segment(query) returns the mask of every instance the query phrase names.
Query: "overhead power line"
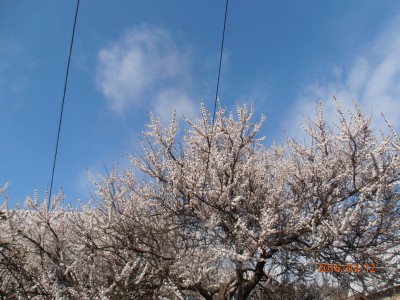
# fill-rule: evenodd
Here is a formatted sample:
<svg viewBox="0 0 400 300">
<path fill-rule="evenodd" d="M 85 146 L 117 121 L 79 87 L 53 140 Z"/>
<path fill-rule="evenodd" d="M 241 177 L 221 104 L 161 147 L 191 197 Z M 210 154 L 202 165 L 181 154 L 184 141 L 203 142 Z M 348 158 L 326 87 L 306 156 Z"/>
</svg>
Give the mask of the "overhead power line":
<svg viewBox="0 0 400 300">
<path fill-rule="evenodd" d="M 217 82 L 215 99 L 214 103 L 213 120 L 213 125 L 214 125 L 216 110 L 218 98 L 219 89 L 220 77 L 221 72 L 222 60 L 224 46 L 225 34 L 227 17 L 228 5 L 229 0 L 226 0 L 225 11 L 223 28 L 221 44 L 220 55 L 218 73 Z"/>
<path fill-rule="evenodd" d="M 226 26 L 227 17 L 228 5 L 229 0 L 226 0 L 225 8 L 224 21 L 222 35 L 220 53 L 219 65 L 218 70 L 217 83 L 215 96 L 214 105 L 212 124 L 211 131 L 211 140 L 212 140 L 214 132 L 214 128 L 216 111 L 217 106 L 219 89 L 220 79 L 221 70 L 223 53 L 225 36 Z M 209 162 L 210 158 L 211 148 L 210 149 L 209 147 L 207 156 L 208 156 L 206 164 L 206 173 L 208 172 L 209 168 Z M 203 188 L 203 192 L 204 192 L 206 185 L 206 180 L 207 176 L 204 177 Z M 203 198 L 203 194 L 202 197 L 202 201 L 209 205 Z"/>
<path fill-rule="evenodd" d="M 68 81 L 69 72 L 70 64 L 72 53 L 74 38 L 77 19 L 79 8 L 80 0 L 77 0 L 77 2 L 74 20 L 72 33 L 70 45 L 69 54 L 66 72 L 63 94 L 58 128 L 56 143 L 52 170 L 50 188 L 49 192 L 48 201 L 48 210 L 50 210 L 51 204 L 51 200 L 53 183 L 56 163 L 57 159 L 59 141 L 63 115 L 64 106 Z"/>
</svg>

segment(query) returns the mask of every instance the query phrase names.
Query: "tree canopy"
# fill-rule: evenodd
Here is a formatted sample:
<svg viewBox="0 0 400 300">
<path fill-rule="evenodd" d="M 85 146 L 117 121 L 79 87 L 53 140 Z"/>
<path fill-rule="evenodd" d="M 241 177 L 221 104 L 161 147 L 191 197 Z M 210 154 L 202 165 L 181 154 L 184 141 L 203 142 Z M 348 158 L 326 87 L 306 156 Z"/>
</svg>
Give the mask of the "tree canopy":
<svg viewBox="0 0 400 300">
<path fill-rule="evenodd" d="M 97 203 L 74 210 L 61 205 L 61 194 L 50 212 L 46 203 L 39 205 L 38 197 L 28 198 L 25 211 L 6 210 L 7 220 L 1 224 L 1 230 L 17 237 L 12 243 L 23 248 L 26 259 L 15 260 L 15 264 L 30 276 L 16 279 L 12 272 L 13 265 L 1 266 L 1 292 L 13 289 L 16 296 L 38 295 L 44 299 L 63 297 L 74 299 L 201 299 L 214 300 L 237 299 L 329 299 L 334 291 L 358 289 L 365 293 L 399 284 L 400 206 L 399 198 L 400 162 L 400 139 L 388 122 L 391 134 L 376 136 L 368 119 L 355 102 L 353 111 L 345 115 L 335 98 L 338 115 L 337 125 L 328 124 L 324 118 L 322 104 L 318 104 L 315 118 L 306 120 L 305 130 L 310 137 L 310 143 L 300 143 L 288 137 L 283 145 L 265 146 L 264 137 L 258 136 L 266 117 L 261 115 L 260 121 L 254 121 L 254 107 L 237 105 L 236 116 L 218 105 L 215 120 L 202 103 L 199 118 L 189 119 L 181 137 L 176 115 L 167 126 L 151 114 L 147 132 L 143 134 L 141 153 L 129 156 L 132 165 L 121 171 L 115 169 L 98 179 L 92 178 L 97 192 Z M 319 272 L 320 264 L 331 266 L 329 272 Z"/>
</svg>

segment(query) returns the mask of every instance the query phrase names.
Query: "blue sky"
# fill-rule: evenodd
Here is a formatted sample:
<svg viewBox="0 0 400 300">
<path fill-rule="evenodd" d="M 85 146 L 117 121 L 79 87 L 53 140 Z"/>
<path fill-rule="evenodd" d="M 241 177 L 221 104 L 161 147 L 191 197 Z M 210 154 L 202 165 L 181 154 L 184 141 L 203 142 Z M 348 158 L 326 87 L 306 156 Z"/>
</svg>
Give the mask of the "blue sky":
<svg viewBox="0 0 400 300">
<path fill-rule="evenodd" d="M 211 108 L 215 90 L 225 1 L 128 1 L 82 0 L 78 18 L 53 193 L 62 188 L 68 202 L 76 203 L 77 197 L 87 202 L 92 187 L 87 178 L 86 169 L 93 174 L 104 173 L 104 164 L 110 169 L 117 163 L 122 167 L 127 163 L 126 153 L 139 149 L 138 138 L 151 111 L 167 121 L 174 106 L 180 115 L 192 116 L 198 112 L 200 98 Z M 257 114 L 266 113 L 268 118 L 263 131 L 269 141 L 283 141 L 285 128 L 292 137 L 302 138 L 301 127 L 303 116 L 313 115 L 315 103 L 320 99 L 324 101 L 328 120 L 334 120 L 332 94 L 336 95 L 344 107 L 348 107 L 353 99 L 357 99 L 366 111 L 373 114 L 375 128 L 384 126 L 378 112 L 383 112 L 398 130 L 400 123 L 398 104 L 400 94 L 400 2 L 386 0 L 320 1 L 244 1 L 230 0 L 220 88 L 220 98 L 223 105 L 233 109 L 236 101 L 255 104 Z M 71 0 L 59 1 L 42 0 L 38 1 L 0 1 L 0 184 L 10 183 L 10 207 L 18 200 L 22 201 L 37 188 L 42 199 L 49 184 L 72 25 L 76 2 Z"/>
</svg>

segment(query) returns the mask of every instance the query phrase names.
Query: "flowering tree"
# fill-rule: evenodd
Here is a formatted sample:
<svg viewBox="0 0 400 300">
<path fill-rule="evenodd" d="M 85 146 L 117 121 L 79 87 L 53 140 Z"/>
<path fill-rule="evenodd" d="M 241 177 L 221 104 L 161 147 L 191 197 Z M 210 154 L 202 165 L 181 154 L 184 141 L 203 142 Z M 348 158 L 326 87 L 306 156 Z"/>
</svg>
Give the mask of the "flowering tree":
<svg viewBox="0 0 400 300">
<path fill-rule="evenodd" d="M 59 207 L 49 213 L 29 199 L 31 214 L 14 213 L 8 217 L 8 225 L 4 230 L 19 231 L 29 253 L 37 258 L 28 263 L 42 273 L 41 282 L 28 290 L 32 293 L 40 288 L 42 297 L 62 295 L 78 299 L 184 299 L 190 295 L 195 299 L 219 300 L 232 299 L 278 299 L 289 294 L 296 299 L 325 298 L 327 290 L 315 290 L 327 282 L 347 289 L 360 288 L 369 293 L 372 289 L 399 284 L 399 277 L 400 214 L 399 195 L 400 165 L 400 140 L 390 125 L 391 135 L 376 138 L 366 117 L 356 104 L 348 119 L 337 104 L 339 122 L 335 130 L 326 124 L 320 103 L 315 121 L 308 120 L 305 129 L 311 138 L 311 144 L 301 144 L 288 138 L 285 145 L 266 148 L 258 134 L 266 117 L 259 122 L 253 122 L 253 107 L 237 106 L 237 119 L 219 106 L 215 120 L 202 104 L 200 119 L 187 120 L 188 126 L 182 139 L 178 139 L 179 128 L 175 115 L 168 127 L 152 115 L 149 131 L 144 133 L 142 155 L 130 156 L 132 165 L 120 175 L 116 169 L 95 183 L 100 204 L 94 207 L 84 206 L 78 213 Z M 318 263 L 332 264 L 330 273 L 318 273 Z M 351 264 L 359 264 L 363 269 L 335 269 L 335 265 Z"/>
</svg>

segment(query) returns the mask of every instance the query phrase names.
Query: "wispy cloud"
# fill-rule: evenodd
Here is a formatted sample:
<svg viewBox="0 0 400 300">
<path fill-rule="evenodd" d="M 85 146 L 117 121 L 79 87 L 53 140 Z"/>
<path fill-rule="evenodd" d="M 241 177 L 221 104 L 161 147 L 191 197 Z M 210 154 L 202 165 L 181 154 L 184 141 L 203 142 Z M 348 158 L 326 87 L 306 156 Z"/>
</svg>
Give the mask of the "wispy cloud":
<svg viewBox="0 0 400 300">
<path fill-rule="evenodd" d="M 300 126 L 303 122 L 303 116 L 312 116 L 315 111 L 315 103 L 321 99 L 324 103 L 324 110 L 328 122 L 332 122 L 337 120 L 333 99 L 333 94 L 338 98 L 344 109 L 351 108 L 353 99 L 358 101 L 365 112 L 373 115 L 373 125 L 375 129 L 386 129 L 386 124 L 379 113 L 383 113 L 396 128 L 400 128 L 400 112 L 398 108 L 400 104 L 400 58 L 398 54 L 400 47 L 400 36 L 398 30 L 400 23 L 400 18 L 397 18 L 377 37 L 370 46 L 365 48 L 362 53 L 355 54 L 352 62 L 348 68 L 339 66 L 333 68 L 326 74 L 326 78 L 321 78 L 305 86 L 300 93 L 292 113 L 286 122 L 286 127 L 290 135 L 297 138 L 304 137 Z"/>
<path fill-rule="evenodd" d="M 193 104 L 185 91 L 188 86 L 188 80 L 191 76 L 189 54 L 185 47 L 178 44 L 173 38 L 170 32 L 163 28 L 142 25 L 132 29 L 118 41 L 102 49 L 98 54 L 97 83 L 102 93 L 108 101 L 109 108 L 118 114 L 122 114 L 142 103 L 150 104 L 151 109 L 161 115 L 165 114 L 166 109 L 170 110 L 174 106 L 183 112 L 190 112 Z"/>
<path fill-rule="evenodd" d="M 26 89 L 30 85 L 30 81 L 27 75 L 34 65 L 34 61 L 27 54 L 19 44 L 9 40 L 0 40 L 0 101 L 9 104 L 5 107 L 14 110 L 18 110 L 22 108 L 25 100 Z M 14 67 L 18 65 L 18 69 Z"/>
<path fill-rule="evenodd" d="M 163 120 L 170 120 L 173 110 L 175 110 L 179 118 L 183 115 L 188 117 L 192 117 L 196 114 L 199 106 L 195 104 L 184 90 L 171 88 L 162 90 L 157 96 L 156 102 L 157 104 L 154 109 L 154 113 L 155 113 Z"/>
</svg>

